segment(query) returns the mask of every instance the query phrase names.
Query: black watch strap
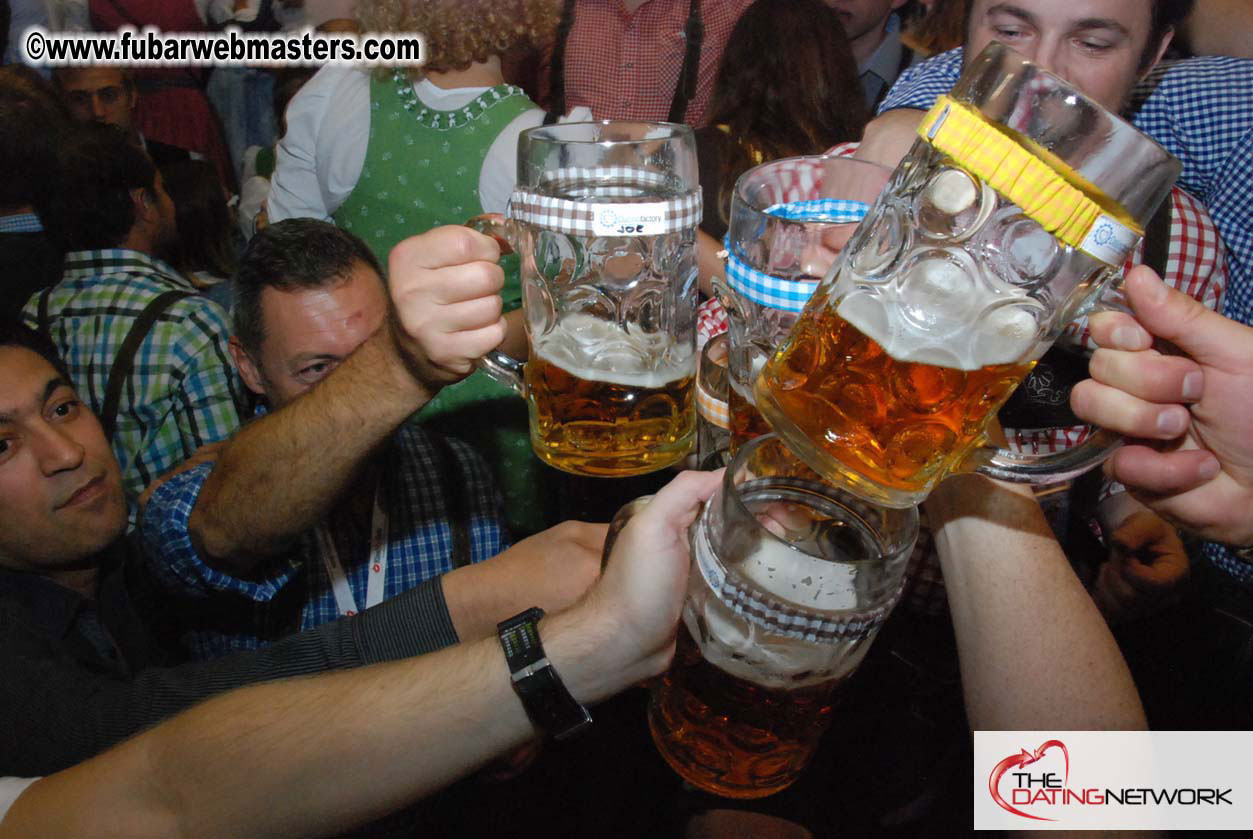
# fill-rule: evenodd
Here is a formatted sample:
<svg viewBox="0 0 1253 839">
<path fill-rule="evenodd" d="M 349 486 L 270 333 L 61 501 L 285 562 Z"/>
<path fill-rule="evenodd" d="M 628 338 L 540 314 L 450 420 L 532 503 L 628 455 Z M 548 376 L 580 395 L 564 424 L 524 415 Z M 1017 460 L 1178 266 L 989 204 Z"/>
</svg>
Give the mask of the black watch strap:
<svg viewBox="0 0 1253 839">
<path fill-rule="evenodd" d="M 532 722 L 541 730 L 557 739 L 565 739 L 591 724 L 592 718 L 588 710 L 572 696 L 545 655 L 539 636 L 537 623 L 545 615 L 542 609 L 534 607 L 498 624 L 498 633 L 511 675 L 512 684 Z"/>
</svg>

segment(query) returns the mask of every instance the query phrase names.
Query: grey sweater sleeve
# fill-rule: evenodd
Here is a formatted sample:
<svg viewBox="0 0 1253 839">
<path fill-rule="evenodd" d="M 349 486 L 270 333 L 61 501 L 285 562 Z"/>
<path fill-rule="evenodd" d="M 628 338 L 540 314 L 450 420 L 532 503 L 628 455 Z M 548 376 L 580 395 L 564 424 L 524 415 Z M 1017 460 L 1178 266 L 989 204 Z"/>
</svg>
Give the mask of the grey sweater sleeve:
<svg viewBox="0 0 1253 839">
<path fill-rule="evenodd" d="M 437 578 L 351 618 L 334 622 L 288 637 L 264 649 L 170 667 L 149 667 L 127 678 L 100 672 L 84 665 L 60 645 L 0 617 L 0 767 L 0 775 L 32 776 L 49 774 L 79 762 L 211 696 L 245 685 L 420 655 L 458 642 L 443 596 L 441 581 Z"/>
</svg>

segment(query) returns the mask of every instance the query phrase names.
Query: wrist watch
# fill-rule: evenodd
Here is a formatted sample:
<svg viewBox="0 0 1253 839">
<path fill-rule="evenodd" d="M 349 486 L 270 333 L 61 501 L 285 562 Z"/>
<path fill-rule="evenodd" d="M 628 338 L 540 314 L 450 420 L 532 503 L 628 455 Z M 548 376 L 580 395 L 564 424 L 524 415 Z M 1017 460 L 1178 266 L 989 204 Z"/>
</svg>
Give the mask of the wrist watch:
<svg viewBox="0 0 1253 839">
<path fill-rule="evenodd" d="M 545 655 L 538 632 L 537 623 L 544 615 L 543 609 L 532 607 L 511 618 L 498 624 L 498 634 L 511 675 L 512 684 L 528 716 L 540 730 L 559 740 L 567 738 L 584 729 L 592 723 L 592 718 L 587 709 L 572 696 Z"/>
</svg>

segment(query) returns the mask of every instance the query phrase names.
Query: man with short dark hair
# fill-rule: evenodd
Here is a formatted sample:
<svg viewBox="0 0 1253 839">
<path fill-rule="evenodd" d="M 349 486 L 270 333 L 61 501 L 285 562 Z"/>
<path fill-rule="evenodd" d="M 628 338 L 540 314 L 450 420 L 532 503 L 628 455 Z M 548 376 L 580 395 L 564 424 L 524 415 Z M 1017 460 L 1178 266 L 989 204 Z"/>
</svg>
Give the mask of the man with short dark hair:
<svg viewBox="0 0 1253 839">
<path fill-rule="evenodd" d="M 430 397 L 397 384 L 385 402 L 364 395 L 399 375 L 398 360 L 377 351 L 378 333 L 386 328 L 388 303 L 380 268 L 369 248 L 353 234 L 315 219 L 288 219 L 267 227 L 252 239 L 235 276 L 233 355 L 246 386 L 264 401 L 268 413 L 245 426 L 208 461 L 180 471 L 152 491 L 141 520 L 154 573 L 171 593 L 195 599 L 197 607 L 182 614 L 189 652 L 199 658 L 258 647 L 299 628 L 310 628 L 361 610 L 452 569 L 491 558 L 509 544 L 508 534 L 488 467 L 470 446 L 407 421 Z M 562 564 L 563 577 L 580 591 L 595 576 L 604 527 L 570 522 L 536 535 L 527 544 Z M 458 227 L 432 233 L 444 238 L 462 235 Z"/>
<path fill-rule="evenodd" d="M 23 315 L 27 324 L 52 336 L 79 388 L 105 426 L 123 471 L 124 488 L 133 500 L 152 480 L 205 445 L 225 438 L 238 426 L 241 395 L 229 357 L 226 315 L 220 306 L 197 294 L 190 281 L 161 258 L 177 234 L 173 204 L 152 161 L 112 125 L 84 124 L 69 132 L 57 150 L 56 168 L 40 211 L 46 227 L 67 252 L 62 282 L 28 300 Z"/>
<path fill-rule="evenodd" d="M 60 67 L 53 69 L 52 77 L 74 119 L 83 122 L 93 122 L 114 125 L 143 150 L 158 167 L 171 163 L 191 159 L 203 159 L 202 155 L 168 144 L 149 139 L 143 136 L 134 125 L 134 113 L 138 100 L 138 92 L 133 74 L 129 69 L 111 65 Z"/>
</svg>

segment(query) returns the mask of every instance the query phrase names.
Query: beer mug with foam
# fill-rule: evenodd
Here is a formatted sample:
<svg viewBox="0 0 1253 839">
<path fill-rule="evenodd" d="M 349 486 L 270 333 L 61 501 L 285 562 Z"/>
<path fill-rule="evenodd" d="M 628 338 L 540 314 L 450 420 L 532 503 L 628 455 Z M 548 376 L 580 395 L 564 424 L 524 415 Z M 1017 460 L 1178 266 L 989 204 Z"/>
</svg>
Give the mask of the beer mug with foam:
<svg viewBox="0 0 1253 839">
<path fill-rule="evenodd" d="M 918 531 L 918 511 L 876 506 L 825 483 L 770 433 L 742 445 L 725 472 L 723 482 L 690 529 L 692 565 L 673 663 L 668 671 L 652 683 L 648 716 L 651 733 L 661 755 L 683 779 L 714 794 L 738 798 L 760 798 L 785 788 L 799 777 L 829 724 L 841 688 L 857 668 L 900 595 L 905 568 Z"/>
<path fill-rule="evenodd" d="M 804 156 L 771 161 L 750 169 L 738 179 L 732 197 L 726 245 L 726 282 L 716 289 L 729 318 L 731 386 L 729 407 L 732 451 L 748 440 L 771 431 L 756 408 L 751 383 L 795 322 L 812 293 L 890 177 L 891 171 L 877 164 L 833 156 Z"/>
<path fill-rule="evenodd" d="M 495 352 L 482 361 L 488 372 L 529 400 L 531 445 L 542 461 L 571 473 L 604 476 L 637 475 L 678 463 L 692 447 L 696 427 L 693 388 L 696 369 L 695 314 L 698 293 L 695 239 L 702 212 L 693 135 L 689 127 L 674 124 L 607 121 L 551 125 L 523 131 L 518 144 L 518 182 L 505 219 L 480 218 L 470 225 L 506 241 L 521 257 L 521 277 L 529 359 L 524 364 Z"/>
<path fill-rule="evenodd" d="M 758 408 L 794 452 L 829 479 L 876 503 L 906 507 L 916 504 L 951 471 L 978 470 L 1003 479 L 1047 483 L 1069 479 L 1095 465 L 1111 451 L 1110 435 L 1102 432 L 1068 451 L 1046 456 L 1017 455 L 985 445 L 985 430 L 1000 406 L 1067 325 L 1088 311 L 1107 286 L 1120 278 L 1123 265 L 1179 172 L 1179 163 L 1153 141 L 1064 82 L 1000 44 L 992 44 L 973 61 L 949 95 L 941 97 L 919 126 L 919 137 L 755 384 Z"/>
</svg>

